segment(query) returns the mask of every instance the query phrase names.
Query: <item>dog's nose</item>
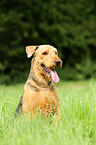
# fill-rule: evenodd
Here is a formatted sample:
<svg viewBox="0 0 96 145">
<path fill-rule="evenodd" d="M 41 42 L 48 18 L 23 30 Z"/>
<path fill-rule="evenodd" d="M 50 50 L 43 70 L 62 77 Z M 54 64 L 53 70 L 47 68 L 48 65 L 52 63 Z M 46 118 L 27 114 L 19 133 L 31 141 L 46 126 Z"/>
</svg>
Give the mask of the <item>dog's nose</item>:
<svg viewBox="0 0 96 145">
<path fill-rule="evenodd" d="M 59 66 L 61 62 L 60 60 L 56 60 L 55 62 L 56 66 Z"/>
</svg>

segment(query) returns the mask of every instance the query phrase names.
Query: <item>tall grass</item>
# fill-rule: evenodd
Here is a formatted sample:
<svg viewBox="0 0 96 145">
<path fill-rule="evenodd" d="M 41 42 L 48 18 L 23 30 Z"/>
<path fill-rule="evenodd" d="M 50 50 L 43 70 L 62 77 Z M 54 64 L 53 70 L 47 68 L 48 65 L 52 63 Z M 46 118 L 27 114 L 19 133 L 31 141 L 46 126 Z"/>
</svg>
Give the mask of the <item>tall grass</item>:
<svg viewBox="0 0 96 145">
<path fill-rule="evenodd" d="M 19 100 L 23 92 L 23 85 L 25 84 L 20 84 L 12 86 L 0 86 L 0 145 L 95 145 L 96 143 L 96 88 L 96 81 L 89 80 L 91 81 L 75 82 L 61 82 L 57 84 L 57 88 L 60 99 L 61 104 L 60 108 L 61 114 L 61 121 L 60 119 L 58 123 L 56 126 L 55 120 L 55 116 L 53 117 L 53 121 L 51 125 L 48 120 L 50 119 L 46 120 L 40 117 L 35 119 L 30 117 L 30 121 L 26 120 L 24 116 L 20 116 L 19 118 L 13 119 L 14 113 L 17 106 Z"/>
</svg>

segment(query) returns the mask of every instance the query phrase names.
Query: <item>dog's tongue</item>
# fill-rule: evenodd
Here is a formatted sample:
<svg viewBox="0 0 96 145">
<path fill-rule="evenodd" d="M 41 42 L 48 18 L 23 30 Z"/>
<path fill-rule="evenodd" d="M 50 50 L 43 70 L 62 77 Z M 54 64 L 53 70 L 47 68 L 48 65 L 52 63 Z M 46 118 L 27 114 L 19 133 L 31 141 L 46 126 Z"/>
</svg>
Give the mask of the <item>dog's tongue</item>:
<svg viewBox="0 0 96 145">
<path fill-rule="evenodd" d="M 50 70 L 52 78 L 52 79 L 55 83 L 59 82 L 59 78 L 56 71 L 54 71 Z"/>
</svg>

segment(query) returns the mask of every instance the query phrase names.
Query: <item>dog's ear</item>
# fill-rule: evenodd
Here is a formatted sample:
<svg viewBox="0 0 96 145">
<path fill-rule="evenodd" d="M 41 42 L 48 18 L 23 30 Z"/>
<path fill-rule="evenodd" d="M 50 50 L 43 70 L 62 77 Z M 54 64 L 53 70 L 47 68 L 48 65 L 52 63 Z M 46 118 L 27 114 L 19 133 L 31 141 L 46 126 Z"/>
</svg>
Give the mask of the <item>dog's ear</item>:
<svg viewBox="0 0 96 145">
<path fill-rule="evenodd" d="M 26 49 L 27 57 L 30 58 L 34 53 L 36 49 L 37 51 L 38 46 L 27 46 Z"/>
</svg>

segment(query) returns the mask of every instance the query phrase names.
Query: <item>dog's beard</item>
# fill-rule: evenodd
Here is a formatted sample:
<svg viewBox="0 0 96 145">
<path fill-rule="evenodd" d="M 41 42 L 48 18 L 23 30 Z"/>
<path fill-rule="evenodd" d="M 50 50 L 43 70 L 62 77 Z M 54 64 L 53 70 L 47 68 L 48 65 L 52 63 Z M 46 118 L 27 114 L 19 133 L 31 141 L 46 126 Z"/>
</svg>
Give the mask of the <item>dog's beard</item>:
<svg viewBox="0 0 96 145">
<path fill-rule="evenodd" d="M 42 63 L 41 65 L 48 75 L 52 77 L 52 79 L 55 83 L 59 82 L 59 76 L 58 76 L 56 71 L 54 70 L 56 69 L 52 69 L 46 68 Z"/>
</svg>

